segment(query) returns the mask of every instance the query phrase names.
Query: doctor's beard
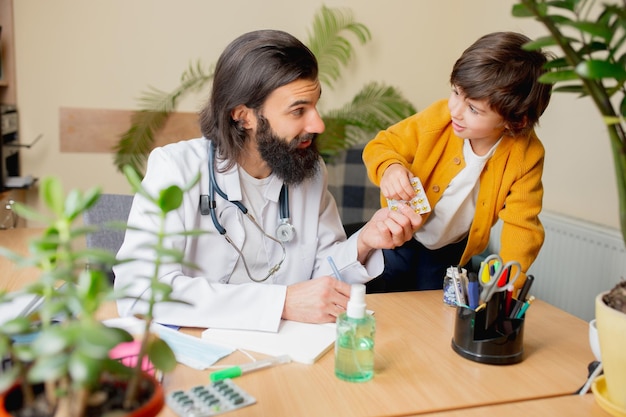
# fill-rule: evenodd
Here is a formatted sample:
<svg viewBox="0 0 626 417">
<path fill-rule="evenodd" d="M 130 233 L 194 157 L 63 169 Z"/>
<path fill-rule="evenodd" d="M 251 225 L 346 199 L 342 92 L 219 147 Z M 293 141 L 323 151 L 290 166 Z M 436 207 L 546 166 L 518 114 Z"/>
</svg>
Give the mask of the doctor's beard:
<svg viewBox="0 0 626 417">
<path fill-rule="evenodd" d="M 289 142 L 275 134 L 267 120 L 262 115 L 258 115 L 257 134 L 256 133 L 257 146 L 261 156 L 275 174 L 284 181 L 287 185 L 296 185 L 315 175 L 319 168 L 319 160 L 320 156 L 316 146 L 315 141 L 317 134 L 308 134 L 296 137 Z M 308 140 L 312 141 L 311 145 L 305 148 L 297 148 L 300 143 Z"/>
</svg>

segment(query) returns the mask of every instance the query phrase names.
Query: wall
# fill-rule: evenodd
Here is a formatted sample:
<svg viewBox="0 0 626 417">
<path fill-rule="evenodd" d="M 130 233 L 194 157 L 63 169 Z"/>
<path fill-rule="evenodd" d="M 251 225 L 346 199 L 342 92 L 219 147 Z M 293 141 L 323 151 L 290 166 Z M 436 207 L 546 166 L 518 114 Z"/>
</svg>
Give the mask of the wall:
<svg viewBox="0 0 626 417">
<path fill-rule="evenodd" d="M 517 30 L 533 37 L 544 35 L 543 29 L 531 20 L 513 18 L 510 13 L 514 0 L 392 0 L 369 2 L 358 0 L 336 0 L 299 2 L 279 0 L 224 2 L 205 0 L 55 0 L 15 0 L 15 33 L 19 105 L 22 140 L 28 142 L 42 132 L 45 138 L 33 148 L 23 152 L 22 163 L 25 172 L 39 177 L 53 174 L 61 177 L 66 187 L 86 188 L 98 183 L 107 192 L 129 192 L 125 180 L 113 167 L 111 154 L 59 153 L 59 107 L 133 109 L 137 107 L 136 97 L 150 85 L 166 90 L 173 88 L 190 62 L 200 58 L 208 65 L 214 62 L 226 44 L 243 32 L 261 28 L 280 28 L 305 40 L 315 12 L 322 5 L 351 8 L 358 20 L 370 27 L 374 40 L 365 47 L 358 47 L 356 62 L 344 73 L 343 83 L 333 91 L 324 91 L 321 107 L 345 102 L 367 81 L 376 80 L 397 86 L 419 109 L 449 94 L 448 77 L 452 65 L 461 52 L 480 35 L 497 30 Z M 544 180 L 546 209 L 612 227 L 618 228 L 618 206 L 612 159 L 604 127 L 589 100 L 557 94 L 542 120 L 539 132 L 547 151 Z M 196 111 L 205 97 L 201 94 L 183 103 L 181 110 Z M 29 198 L 36 202 L 35 191 Z"/>
</svg>

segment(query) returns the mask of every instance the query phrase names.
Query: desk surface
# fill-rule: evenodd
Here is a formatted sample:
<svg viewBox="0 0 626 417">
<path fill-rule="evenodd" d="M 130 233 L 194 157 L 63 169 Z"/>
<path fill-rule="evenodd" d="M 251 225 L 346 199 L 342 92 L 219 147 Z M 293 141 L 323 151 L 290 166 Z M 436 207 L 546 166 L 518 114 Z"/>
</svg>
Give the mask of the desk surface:
<svg viewBox="0 0 626 417">
<path fill-rule="evenodd" d="M 340 381 L 334 375 L 334 357 L 331 350 L 314 365 L 290 364 L 248 374 L 236 379 L 237 383 L 257 399 L 257 404 L 231 413 L 230 416 L 273 415 L 319 416 L 324 415 L 357 416 L 408 415 L 545 398 L 571 394 L 582 385 L 586 377 L 587 364 L 594 359 L 587 342 L 587 323 L 539 300 L 529 309 L 524 338 L 524 358 L 521 363 L 512 365 L 490 365 L 477 363 L 460 357 L 450 346 L 454 321 L 454 309 L 443 304 L 441 291 L 384 294 L 372 294 L 365 297 L 369 308 L 374 309 L 377 320 L 375 372 L 374 380 L 359 384 Z M 206 383 L 208 372 L 199 372 L 180 366 L 174 373 L 167 376 L 164 382 L 165 389 L 184 388 Z M 243 356 L 233 354 L 222 363 L 234 363 L 246 361 Z M 161 415 L 168 416 L 174 415 L 167 410 Z"/>
<path fill-rule="evenodd" d="M 580 417 L 610 417 L 596 402 L 592 393 L 582 396 L 563 396 L 546 399 L 533 400 L 488 406 L 433 413 L 427 415 L 431 417 L 474 417 L 497 416 L 516 417 L 539 416 L 557 416 Z"/>
<path fill-rule="evenodd" d="M 587 323 L 538 299 L 528 310 L 524 336 L 524 354 L 522 362 L 514 365 L 491 365 L 478 363 L 462 358 L 453 351 L 450 344 L 453 332 L 455 309 L 443 304 L 441 291 L 427 291 L 366 295 L 367 307 L 374 310 L 377 323 L 374 379 L 365 383 L 349 383 L 338 380 L 334 375 L 334 357 L 331 350 L 313 365 L 293 363 L 248 374 L 236 379 L 237 383 L 257 399 L 257 404 L 229 413 L 229 417 L 266 415 L 281 416 L 285 415 L 310 416 L 330 415 L 351 416 L 411 415 L 485 406 L 551 398 L 571 394 L 581 386 L 586 377 L 588 364 L 593 358 L 588 342 Z M 166 376 L 163 384 L 166 392 L 179 388 L 185 389 L 208 382 L 209 371 L 199 371 L 180 365 L 174 372 Z M 0 263 L 2 288 L 10 288 L 21 280 L 30 280 L 25 271 L 7 273 L 7 265 Z M 0 231 L 0 245 L 26 248 L 15 239 L 34 235 L 23 228 L 24 232 Z M 249 361 L 237 351 L 218 364 L 233 364 Z M 559 406 L 561 401 L 546 400 L 546 407 Z M 175 414 L 166 408 L 160 416 L 171 417 Z M 187 329 L 189 333 L 200 336 L 200 329 Z M 537 407 L 544 403 L 528 402 L 528 407 Z"/>
</svg>

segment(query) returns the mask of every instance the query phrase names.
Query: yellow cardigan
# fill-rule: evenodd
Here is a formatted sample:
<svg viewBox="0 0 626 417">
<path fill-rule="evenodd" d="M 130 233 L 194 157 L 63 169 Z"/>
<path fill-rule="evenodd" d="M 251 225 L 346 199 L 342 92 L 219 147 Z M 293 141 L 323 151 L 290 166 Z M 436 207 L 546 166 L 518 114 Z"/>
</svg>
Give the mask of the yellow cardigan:
<svg viewBox="0 0 626 417">
<path fill-rule="evenodd" d="M 472 256 L 482 253 L 488 244 L 491 228 L 500 217 L 503 222 L 500 254 L 504 262 L 515 260 L 521 263 L 523 273 L 514 285 L 519 288 L 525 280 L 525 273 L 536 258 L 544 240 L 544 230 L 538 216 L 542 208 L 543 186 L 541 181 L 545 151 L 534 131 L 527 137 L 503 137 L 494 154 L 487 162 L 480 177 L 480 186 L 474 219 L 470 227 L 468 241 L 460 263 L 465 264 Z M 455 135 L 452 126 L 447 100 L 440 100 L 425 109 L 380 133 L 364 147 L 363 157 L 370 179 L 378 186 L 386 168 L 393 163 L 400 163 L 421 179 L 427 196 L 432 207 L 436 205 L 450 182 L 465 166 L 463 154 L 463 140 Z M 386 205 L 386 200 L 381 196 L 382 206 Z M 424 222 L 430 214 L 425 214 Z"/>
</svg>

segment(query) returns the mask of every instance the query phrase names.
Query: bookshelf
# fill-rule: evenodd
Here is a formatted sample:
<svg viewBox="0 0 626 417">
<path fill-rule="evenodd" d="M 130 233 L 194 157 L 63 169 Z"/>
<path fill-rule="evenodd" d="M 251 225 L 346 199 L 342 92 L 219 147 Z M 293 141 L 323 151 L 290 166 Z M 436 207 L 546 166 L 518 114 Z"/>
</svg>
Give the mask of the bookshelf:
<svg viewBox="0 0 626 417">
<path fill-rule="evenodd" d="M 2 78 L 0 78 L 0 103 L 16 105 L 16 88 L 14 38 L 13 13 L 13 0 L 0 0 L 0 50 L 1 54 L 0 61 L 2 65 Z"/>
</svg>

